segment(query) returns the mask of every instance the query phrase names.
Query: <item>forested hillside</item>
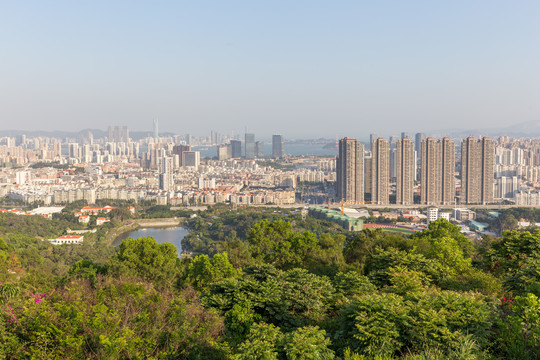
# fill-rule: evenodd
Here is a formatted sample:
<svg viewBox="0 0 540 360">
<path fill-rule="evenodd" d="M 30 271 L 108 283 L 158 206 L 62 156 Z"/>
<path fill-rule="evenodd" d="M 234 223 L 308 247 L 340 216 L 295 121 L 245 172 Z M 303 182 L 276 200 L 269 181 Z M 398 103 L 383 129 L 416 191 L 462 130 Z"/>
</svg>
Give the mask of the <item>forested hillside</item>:
<svg viewBox="0 0 540 360">
<path fill-rule="evenodd" d="M 191 233 L 182 244 L 197 255 L 192 258 L 178 258 L 172 244 L 159 244 L 152 238 L 128 239 L 116 248 L 101 243 L 99 230 L 85 245 L 55 246 L 37 239 L 57 236 L 70 224 L 68 219 L 47 219 L 0 214 L 0 359 L 427 359 L 538 359 L 540 355 L 540 231 L 505 232 L 503 237 L 473 244 L 452 224 L 442 220 L 430 224 L 429 228 L 409 237 L 368 230 L 349 234 L 330 224 L 287 214 L 244 211 L 238 214 L 206 212 L 187 220 Z M 155 217 L 166 215 L 167 209 L 153 209 Z"/>
</svg>

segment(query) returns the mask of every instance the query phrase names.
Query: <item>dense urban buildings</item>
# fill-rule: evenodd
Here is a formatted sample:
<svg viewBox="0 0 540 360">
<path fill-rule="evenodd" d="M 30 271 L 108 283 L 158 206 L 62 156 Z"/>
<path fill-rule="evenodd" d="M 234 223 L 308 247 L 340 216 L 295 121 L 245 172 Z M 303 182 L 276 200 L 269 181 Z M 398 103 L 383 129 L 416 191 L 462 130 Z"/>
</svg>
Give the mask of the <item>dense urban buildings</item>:
<svg viewBox="0 0 540 360">
<path fill-rule="evenodd" d="M 276 159 L 281 158 L 284 156 L 284 140 L 282 135 L 273 135 L 272 138 L 272 157 Z"/>
<path fill-rule="evenodd" d="M 461 150 L 461 202 L 467 204 L 486 204 L 493 203 L 494 165 L 494 152 L 495 152 L 493 140 L 486 137 L 477 140 L 473 137 L 468 137 L 462 141 Z"/>
<path fill-rule="evenodd" d="M 367 145 L 356 155 L 364 160 L 355 165 L 357 171 L 363 172 L 363 177 L 350 178 L 344 171 L 351 166 L 343 162 L 351 156 L 341 154 L 338 141 L 337 158 L 321 158 L 317 164 L 311 163 L 311 168 L 294 168 L 301 157 L 290 156 L 278 160 L 278 166 L 260 178 L 255 173 L 241 180 L 242 186 L 271 186 L 281 189 L 293 189 L 302 182 L 326 184 L 317 195 L 318 203 L 329 200 L 384 205 L 388 204 L 442 206 L 456 203 L 471 204 L 513 204 L 529 206 L 540 206 L 540 139 L 499 137 L 498 141 L 470 138 L 463 141 L 463 151 L 448 137 L 440 139 L 426 138 L 420 145 L 420 154 L 410 148 L 412 140 L 402 133 L 404 137 L 374 138 L 371 150 Z M 242 159 L 243 145 L 237 134 L 222 135 L 214 131 L 205 136 L 179 135 L 160 136 L 156 139 L 152 133 L 134 132 L 130 138 L 129 130 L 123 126 L 112 126 L 105 132 L 83 131 L 71 137 L 61 138 L 32 137 L 21 135 L 0 138 L 0 161 L 4 166 L 0 171 L 0 195 L 31 202 L 63 203 L 83 199 L 91 202 L 97 199 L 148 199 L 162 191 L 166 202 L 179 202 L 177 190 L 193 185 L 192 173 L 196 181 L 202 176 L 206 179 L 214 170 L 213 160 L 218 161 L 221 171 L 227 172 L 227 166 L 245 166 L 264 156 L 262 141 L 254 141 L 254 159 Z M 31 167 L 38 162 L 61 168 L 75 167 L 88 176 L 84 182 L 74 181 L 80 178 L 57 171 L 43 172 Z M 272 137 L 272 152 L 266 155 L 278 155 L 284 137 Z M 172 187 L 162 162 L 165 156 L 172 164 Z M 115 171 L 116 181 L 103 180 L 101 175 Z M 208 180 L 216 179 L 216 190 L 223 183 L 211 175 Z M 215 152 L 209 156 L 209 146 L 214 146 Z M 418 157 L 420 161 L 419 172 L 415 168 Z M 336 167 L 344 166 L 342 171 L 336 171 Z M 338 177 L 339 181 L 334 188 L 333 183 Z M 297 202 L 304 196 L 298 193 Z M 419 181 L 413 180 L 416 173 Z M 202 202 L 213 200 L 205 198 Z M 350 190 L 355 183 L 354 191 Z"/>
<path fill-rule="evenodd" d="M 336 192 L 337 200 L 355 203 L 364 203 L 364 146 L 359 140 L 348 138 L 344 138 L 339 141 L 339 154 L 336 161 Z"/>
</svg>

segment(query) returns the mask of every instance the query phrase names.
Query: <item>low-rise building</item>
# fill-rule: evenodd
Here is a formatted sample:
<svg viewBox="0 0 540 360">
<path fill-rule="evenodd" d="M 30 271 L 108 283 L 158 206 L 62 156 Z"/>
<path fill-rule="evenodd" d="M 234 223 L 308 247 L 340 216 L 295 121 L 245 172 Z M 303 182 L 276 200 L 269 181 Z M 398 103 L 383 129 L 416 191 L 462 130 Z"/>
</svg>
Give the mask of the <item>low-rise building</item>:
<svg viewBox="0 0 540 360">
<path fill-rule="evenodd" d="M 55 239 L 50 239 L 49 241 L 54 245 L 75 244 L 81 244 L 83 241 L 84 236 L 82 235 L 63 235 Z"/>
</svg>

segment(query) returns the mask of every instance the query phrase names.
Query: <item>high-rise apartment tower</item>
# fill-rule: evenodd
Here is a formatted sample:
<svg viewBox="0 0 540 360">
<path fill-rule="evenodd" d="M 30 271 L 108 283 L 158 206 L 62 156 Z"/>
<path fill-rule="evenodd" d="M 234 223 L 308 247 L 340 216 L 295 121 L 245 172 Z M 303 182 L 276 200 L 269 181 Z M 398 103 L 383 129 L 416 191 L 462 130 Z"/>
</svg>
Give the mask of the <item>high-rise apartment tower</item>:
<svg viewBox="0 0 540 360">
<path fill-rule="evenodd" d="M 436 141 L 433 137 L 429 137 L 421 142 L 421 203 L 429 205 L 437 205 L 441 204 L 446 205 L 454 203 L 455 195 L 455 146 L 454 141 L 447 137 Z"/>
<path fill-rule="evenodd" d="M 414 142 L 406 136 L 397 142 L 396 155 L 396 204 L 407 205 L 413 204 L 413 194 L 415 171 Z"/>
<path fill-rule="evenodd" d="M 371 202 L 374 204 L 384 205 L 389 203 L 389 142 L 385 139 L 380 137 L 373 141 L 371 146 L 372 150 L 371 171 Z"/>
<path fill-rule="evenodd" d="M 343 200 L 348 202 L 363 203 L 364 199 L 364 146 L 359 140 L 348 138 L 344 138 L 339 141 L 339 154 L 336 160 L 336 177 L 337 179 L 336 188 L 337 201 Z"/>
<path fill-rule="evenodd" d="M 468 137 L 462 141 L 461 152 L 461 202 L 467 204 L 488 204 L 493 202 L 494 164 L 494 143 L 492 139 L 486 137 L 477 140 L 473 137 Z"/>
</svg>

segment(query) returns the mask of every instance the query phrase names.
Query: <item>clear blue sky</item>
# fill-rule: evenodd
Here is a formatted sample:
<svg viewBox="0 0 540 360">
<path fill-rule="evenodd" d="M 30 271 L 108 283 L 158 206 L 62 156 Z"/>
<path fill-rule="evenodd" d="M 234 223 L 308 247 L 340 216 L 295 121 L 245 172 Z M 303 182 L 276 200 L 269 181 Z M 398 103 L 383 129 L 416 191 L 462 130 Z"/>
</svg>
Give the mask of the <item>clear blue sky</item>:
<svg viewBox="0 0 540 360">
<path fill-rule="evenodd" d="M 7 0 L 0 2 L 0 119 L 2 129 L 78 130 L 128 124 L 132 130 L 151 130 L 153 117 L 159 117 L 161 131 L 204 135 L 211 131 L 243 133 L 244 126 L 262 138 L 280 132 L 288 137 L 341 136 L 362 137 L 371 132 L 385 134 L 457 128 L 499 127 L 540 118 L 540 1 L 320 1 L 316 0 L 262 1 L 112 1 L 41 1 Z"/>
</svg>

